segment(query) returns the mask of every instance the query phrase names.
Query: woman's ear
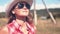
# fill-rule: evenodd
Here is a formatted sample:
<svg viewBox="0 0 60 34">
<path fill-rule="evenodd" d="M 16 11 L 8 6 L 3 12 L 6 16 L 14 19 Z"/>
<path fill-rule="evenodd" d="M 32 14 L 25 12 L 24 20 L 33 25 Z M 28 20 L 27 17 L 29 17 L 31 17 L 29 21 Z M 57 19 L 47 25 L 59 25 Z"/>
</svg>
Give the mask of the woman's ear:
<svg viewBox="0 0 60 34">
<path fill-rule="evenodd" d="M 12 11 L 13 14 L 15 14 L 15 11 Z"/>
</svg>

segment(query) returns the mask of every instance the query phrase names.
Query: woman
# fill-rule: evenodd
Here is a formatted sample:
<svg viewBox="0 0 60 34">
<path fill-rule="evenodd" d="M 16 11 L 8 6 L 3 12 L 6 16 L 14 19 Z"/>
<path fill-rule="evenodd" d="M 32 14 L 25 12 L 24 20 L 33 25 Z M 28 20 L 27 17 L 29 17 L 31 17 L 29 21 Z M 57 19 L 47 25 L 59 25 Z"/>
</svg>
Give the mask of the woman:
<svg viewBox="0 0 60 34">
<path fill-rule="evenodd" d="M 32 4 L 32 0 L 14 0 L 10 5 L 7 10 L 8 16 L 9 18 L 8 25 L 1 30 L 0 34 L 6 34 L 4 33 L 9 34 L 35 34 L 36 27 L 35 27 L 33 23 L 33 19 L 31 14 L 30 11 L 29 11 Z M 28 3 L 28 1 L 29 1 L 29 2 Z"/>
</svg>

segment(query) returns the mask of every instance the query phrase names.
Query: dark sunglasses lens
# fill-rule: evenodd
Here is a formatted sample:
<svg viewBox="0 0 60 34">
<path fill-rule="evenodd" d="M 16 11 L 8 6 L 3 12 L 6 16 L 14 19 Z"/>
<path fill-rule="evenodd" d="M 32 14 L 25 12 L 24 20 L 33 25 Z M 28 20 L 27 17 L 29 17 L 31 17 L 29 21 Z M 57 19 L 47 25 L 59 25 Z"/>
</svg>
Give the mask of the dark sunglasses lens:
<svg viewBox="0 0 60 34">
<path fill-rule="evenodd" d="M 28 4 L 26 4 L 26 6 L 29 10 L 30 9 L 30 5 Z"/>
<path fill-rule="evenodd" d="M 19 5 L 18 3 L 18 8 L 20 9 L 24 7 L 24 4 L 20 3 Z"/>
<path fill-rule="evenodd" d="M 19 3 L 18 6 L 19 10 L 20 9 L 24 7 L 24 4 L 23 3 Z M 30 5 L 26 3 L 25 5 L 27 9 L 30 9 Z"/>
</svg>

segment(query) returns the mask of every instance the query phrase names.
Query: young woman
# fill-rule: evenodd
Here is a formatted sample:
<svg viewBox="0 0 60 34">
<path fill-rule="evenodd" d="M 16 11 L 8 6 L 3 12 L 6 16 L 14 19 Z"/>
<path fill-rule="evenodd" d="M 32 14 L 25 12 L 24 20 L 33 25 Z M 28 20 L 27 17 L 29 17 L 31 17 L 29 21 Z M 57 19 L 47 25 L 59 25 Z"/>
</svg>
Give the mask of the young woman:
<svg viewBox="0 0 60 34">
<path fill-rule="evenodd" d="M 33 24 L 33 18 L 30 12 L 30 7 L 31 7 L 32 3 L 33 0 L 14 0 L 10 5 L 7 10 L 8 16 L 9 17 L 8 25 L 4 27 L 0 32 L 0 34 L 35 34 L 35 30 L 36 30 L 36 28 L 35 25 Z M 28 1 L 30 1 L 28 2 Z M 30 3 L 29 3 L 30 2 Z"/>
</svg>

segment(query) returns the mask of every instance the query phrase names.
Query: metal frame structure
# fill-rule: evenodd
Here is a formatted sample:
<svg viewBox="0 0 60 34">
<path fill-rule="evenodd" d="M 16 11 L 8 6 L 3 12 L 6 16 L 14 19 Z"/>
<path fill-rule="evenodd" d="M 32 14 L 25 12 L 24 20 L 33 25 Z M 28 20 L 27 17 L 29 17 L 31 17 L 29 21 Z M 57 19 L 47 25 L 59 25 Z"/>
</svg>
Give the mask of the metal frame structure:
<svg viewBox="0 0 60 34">
<path fill-rule="evenodd" d="M 45 0 L 42 0 L 42 2 L 45 7 L 45 8 L 50 16 L 54 23 L 55 24 L 56 24 L 56 20 L 54 19 L 53 15 L 48 9 L 44 1 Z"/>
<path fill-rule="evenodd" d="M 56 20 L 54 19 L 53 15 L 48 9 L 44 1 L 45 0 L 42 0 L 42 2 L 45 7 L 45 8 L 50 16 L 54 23 L 55 24 L 56 24 Z M 37 19 L 36 8 L 36 0 L 32 0 L 34 1 L 34 22 L 36 26 L 37 24 Z"/>
</svg>

